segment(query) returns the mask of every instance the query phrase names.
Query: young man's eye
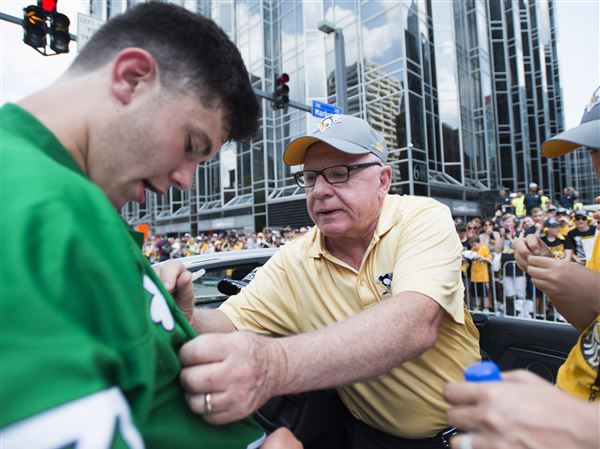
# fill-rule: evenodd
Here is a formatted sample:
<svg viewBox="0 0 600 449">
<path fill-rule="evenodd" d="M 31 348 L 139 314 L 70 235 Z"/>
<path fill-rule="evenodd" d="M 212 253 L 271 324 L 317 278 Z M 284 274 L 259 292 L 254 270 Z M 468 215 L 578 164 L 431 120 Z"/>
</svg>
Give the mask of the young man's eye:
<svg viewBox="0 0 600 449">
<path fill-rule="evenodd" d="M 192 136 L 188 135 L 185 146 L 185 151 L 186 153 L 190 153 L 193 152 Z"/>
</svg>

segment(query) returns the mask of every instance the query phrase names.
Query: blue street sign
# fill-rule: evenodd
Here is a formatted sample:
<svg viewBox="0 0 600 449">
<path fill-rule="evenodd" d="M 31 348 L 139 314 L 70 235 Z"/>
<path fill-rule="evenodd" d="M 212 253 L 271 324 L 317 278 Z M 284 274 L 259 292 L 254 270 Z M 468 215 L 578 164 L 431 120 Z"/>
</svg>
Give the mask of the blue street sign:
<svg viewBox="0 0 600 449">
<path fill-rule="evenodd" d="M 337 106 L 328 104 L 313 100 L 312 103 L 312 115 L 319 118 L 323 118 L 333 114 L 344 114 L 341 108 Z"/>
</svg>

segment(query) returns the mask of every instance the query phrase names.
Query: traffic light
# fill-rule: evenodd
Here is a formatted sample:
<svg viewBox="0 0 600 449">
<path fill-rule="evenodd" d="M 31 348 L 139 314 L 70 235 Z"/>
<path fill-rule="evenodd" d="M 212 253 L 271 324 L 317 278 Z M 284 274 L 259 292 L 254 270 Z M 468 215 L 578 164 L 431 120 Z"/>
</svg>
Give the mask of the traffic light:
<svg viewBox="0 0 600 449">
<path fill-rule="evenodd" d="M 46 13 L 41 7 L 30 5 L 24 9 L 24 17 L 23 22 L 24 34 L 23 41 L 28 45 L 34 48 L 45 48 L 46 44 Z"/>
<path fill-rule="evenodd" d="M 70 21 L 66 15 L 57 12 L 57 0 L 37 0 L 37 6 L 31 4 L 24 9 L 24 17 L 22 23 L 24 31 L 23 41 L 40 53 L 46 56 L 54 54 L 68 53 L 70 38 L 69 29 Z M 46 50 L 47 42 L 46 34 L 50 35 L 50 48 L 55 53 L 48 54 Z"/>
<path fill-rule="evenodd" d="M 275 77 L 274 99 L 273 106 L 273 110 L 282 109 L 286 110 L 289 102 L 289 87 L 287 84 L 289 81 L 289 74 L 283 73 Z"/>
<path fill-rule="evenodd" d="M 70 21 L 66 15 L 56 12 L 51 16 L 50 39 L 50 48 L 56 53 L 69 53 L 69 46 L 70 38 L 69 29 Z"/>
<path fill-rule="evenodd" d="M 57 2 L 57 0 L 38 0 L 38 6 L 42 8 L 45 11 L 50 14 L 52 14 L 56 12 Z"/>
</svg>

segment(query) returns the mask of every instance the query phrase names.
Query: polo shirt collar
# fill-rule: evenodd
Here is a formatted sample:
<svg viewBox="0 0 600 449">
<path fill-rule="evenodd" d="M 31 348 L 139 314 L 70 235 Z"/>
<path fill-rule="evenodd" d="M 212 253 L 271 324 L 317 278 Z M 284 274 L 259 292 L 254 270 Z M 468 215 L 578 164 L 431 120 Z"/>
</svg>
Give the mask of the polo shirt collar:
<svg viewBox="0 0 600 449">
<path fill-rule="evenodd" d="M 371 247 L 381 239 L 394 225 L 398 220 L 398 210 L 395 206 L 391 195 L 387 195 L 385 196 L 380 215 L 370 246 Z M 308 256 L 312 258 L 321 258 L 327 251 L 325 244 L 325 237 L 316 225 L 310 230 L 310 246 L 308 252 Z"/>
</svg>

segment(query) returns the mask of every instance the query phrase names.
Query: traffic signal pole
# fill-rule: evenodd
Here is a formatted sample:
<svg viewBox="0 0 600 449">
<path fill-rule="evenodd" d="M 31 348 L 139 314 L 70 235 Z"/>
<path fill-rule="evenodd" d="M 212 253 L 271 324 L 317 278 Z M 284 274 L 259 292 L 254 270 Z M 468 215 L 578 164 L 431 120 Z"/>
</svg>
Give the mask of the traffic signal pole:
<svg viewBox="0 0 600 449">
<path fill-rule="evenodd" d="M 274 103 L 276 101 L 276 97 L 274 93 L 270 92 L 266 92 L 260 89 L 254 88 L 255 95 L 259 97 L 270 101 Z M 302 103 L 291 100 L 290 99 L 287 106 L 291 107 L 308 112 L 312 112 L 311 107 Z"/>
</svg>

